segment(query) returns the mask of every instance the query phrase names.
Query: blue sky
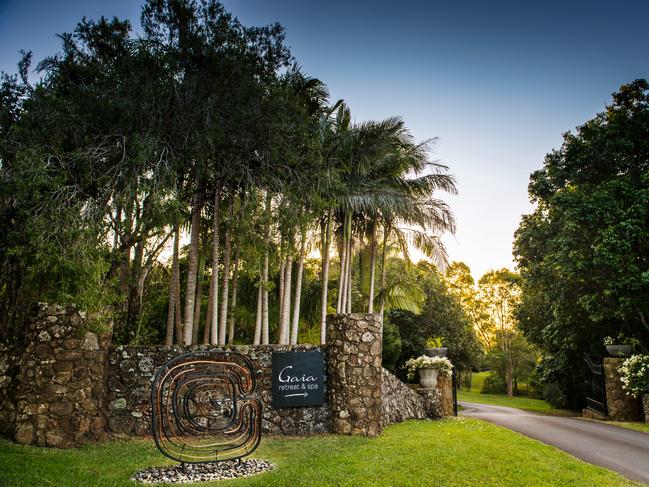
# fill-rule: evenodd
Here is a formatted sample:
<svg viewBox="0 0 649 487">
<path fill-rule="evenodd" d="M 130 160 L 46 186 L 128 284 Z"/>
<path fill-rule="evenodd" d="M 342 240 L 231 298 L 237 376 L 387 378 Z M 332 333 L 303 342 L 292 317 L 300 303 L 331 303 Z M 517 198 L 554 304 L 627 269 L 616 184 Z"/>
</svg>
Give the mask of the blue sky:
<svg viewBox="0 0 649 487">
<path fill-rule="evenodd" d="M 379 119 L 400 114 L 418 139 L 438 138 L 433 157 L 448 165 L 458 180 L 460 195 L 447 198 L 458 219 L 458 234 L 446 239 L 451 258 L 468 262 L 476 278 L 488 269 L 512 265 L 511 242 L 521 215 L 531 210 L 527 197 L 528 174 L 541 166 L 545 154 L 561 144 L 561 134 L 588 120 L 603 108 L 619 85 L 639 77 L 649 78 L 649 1 L 510 2 L 368 1 L 227 0 L 224 5 L 246 24 L 282 23 L 287 31 L 287 43 L 307 73 L 328 84 L 333 99 L 345 98 L 356 120 Z M 58 50 L 56 32 L 70 31 L 81 17 L 116 16 L 139 22 L 140 3 L 133 0 L 72 0 L 66 1 L 0 0 L 0 69 L 13 71 L 20 49 L 33 50 L 37 60 Z"/>
</svg>

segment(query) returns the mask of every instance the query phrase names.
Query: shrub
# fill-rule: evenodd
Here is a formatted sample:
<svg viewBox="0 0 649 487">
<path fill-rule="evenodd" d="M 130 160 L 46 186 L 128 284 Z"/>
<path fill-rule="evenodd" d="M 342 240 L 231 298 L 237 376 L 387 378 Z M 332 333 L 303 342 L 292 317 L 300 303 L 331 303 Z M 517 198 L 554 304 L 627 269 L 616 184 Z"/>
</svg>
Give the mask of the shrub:
<svg viewBox="0 0 649 487">
<path fill-rule="evenodd" d="M 551 382 L 546 385 L 543 391 L 543 399 L 555 408 L 565 408 L 567 404 L 567 399 L 565 395 L 557 382 Z"/>
<path fill-rule="evenodd" d="M 488 394 L 504 394 L 506 391 L 506 384 L 502 376 L 492 371 L 484 380 L 483 387 L 481 393 Z"/>
</svg>

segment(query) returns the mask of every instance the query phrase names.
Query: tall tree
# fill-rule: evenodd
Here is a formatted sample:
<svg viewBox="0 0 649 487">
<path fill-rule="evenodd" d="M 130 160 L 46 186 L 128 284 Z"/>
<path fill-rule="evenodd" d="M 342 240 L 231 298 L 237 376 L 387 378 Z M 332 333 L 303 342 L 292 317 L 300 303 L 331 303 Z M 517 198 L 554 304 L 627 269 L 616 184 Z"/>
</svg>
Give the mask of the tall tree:
<svg viewBox="0 0 649 487">
<path fill-rule="evenodd" d="M 612 103 L 601 113 L 564 137 L 563 146 L 545 156 L 544 167 L 530 176 L 529 196 L 536 207 L 533 213 L 524 217 L 516 233 L 514 250 L 522 276 L 523 297 L 519 315 L 521 327 L 530 341 L 542 348 L 541 374 L 546 381 L 559 383 L 571 406 L 578 409 L 583 403 L 581 372 L 583 352 L 595 357 L 603 354 L 603 337 L 621 332 L 637 339 L 645 348 L 649 347 L 649 304 L 645 298 L 649 290 L 646 276 L 649 271 L 648 225 L 649 217 L 649 82 L 637 79 L 614 93 Z"/>
</svg>

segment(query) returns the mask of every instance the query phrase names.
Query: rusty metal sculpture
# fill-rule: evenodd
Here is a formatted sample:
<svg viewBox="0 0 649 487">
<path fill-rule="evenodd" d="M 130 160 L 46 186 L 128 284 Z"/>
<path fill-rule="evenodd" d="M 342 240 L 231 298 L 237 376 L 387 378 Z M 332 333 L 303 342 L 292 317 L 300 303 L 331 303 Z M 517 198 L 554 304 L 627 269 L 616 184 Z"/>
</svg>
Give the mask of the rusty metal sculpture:
<svg viewBox="0 0 649 487">
<path fill-rule="evenodd" d="M 261 434 L 262 404 L 255 396 L 256 382 L 252 365 L 248 358 L 238 353 L 223 351 L 199 351 L 174 358 L 159 369 L 153 380 L 151 396 L 152 416 L 152 432 L 157 446 L 164 455 L 182 463 L 199 463 L 238 459 L 252 453 L 259 445 Z"/>
</svg>

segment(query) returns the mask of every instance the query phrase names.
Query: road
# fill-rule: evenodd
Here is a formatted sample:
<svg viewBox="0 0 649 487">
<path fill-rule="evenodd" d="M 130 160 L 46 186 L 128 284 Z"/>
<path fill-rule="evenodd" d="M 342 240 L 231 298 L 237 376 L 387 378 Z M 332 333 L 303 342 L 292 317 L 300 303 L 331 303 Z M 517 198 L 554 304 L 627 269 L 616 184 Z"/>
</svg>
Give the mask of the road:
<svg viewBox="0 0 649 487">
<path fill-rule="evenodd" d="M 586 462 L 598 465 L 617 472 L 631 479 L 649 484 L 649 434 L 615 426 L 573 417 L 553 416 L 533 413 L 514 408 L 461 402 L 465 409 L 461 414 L 468 417 L 482 419 L 518 432 L 547 444 L 557 447 Z"/>
</svg>

